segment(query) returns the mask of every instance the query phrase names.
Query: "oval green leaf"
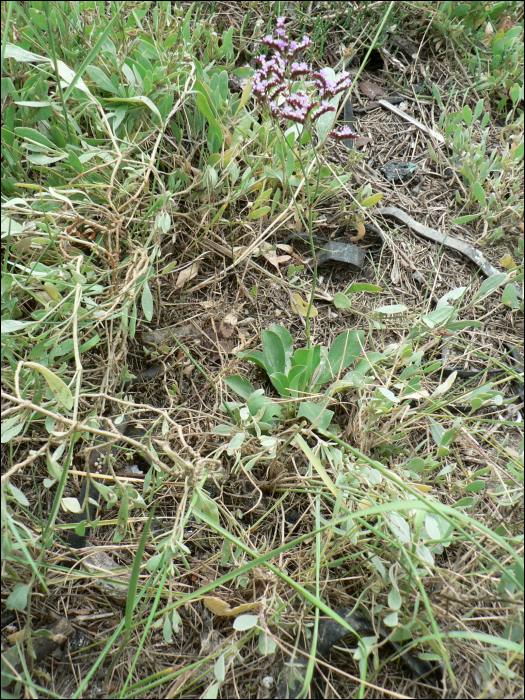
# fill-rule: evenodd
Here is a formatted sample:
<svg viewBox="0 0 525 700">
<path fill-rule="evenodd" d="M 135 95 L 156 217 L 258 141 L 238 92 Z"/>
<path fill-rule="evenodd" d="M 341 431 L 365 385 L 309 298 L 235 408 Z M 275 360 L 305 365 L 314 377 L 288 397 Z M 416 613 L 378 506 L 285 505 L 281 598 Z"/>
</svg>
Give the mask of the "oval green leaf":
<svg viewBox="0 0 525 700">
<path fill-rule="evenodd" d="M 375 205 L 382 199 L 383 195 L 383 193 L 377 193 L 367 198 L 367 199 L 361 202 L 361 206 L 364 207 L 370 207 Z"/>
<path fill-rule="evenodd" d="M 151 321 L 153 317 L 153 298 L 147 280 L 144 285 L 141 299 L 142 307 L 146 320 Z"/>
</svg>

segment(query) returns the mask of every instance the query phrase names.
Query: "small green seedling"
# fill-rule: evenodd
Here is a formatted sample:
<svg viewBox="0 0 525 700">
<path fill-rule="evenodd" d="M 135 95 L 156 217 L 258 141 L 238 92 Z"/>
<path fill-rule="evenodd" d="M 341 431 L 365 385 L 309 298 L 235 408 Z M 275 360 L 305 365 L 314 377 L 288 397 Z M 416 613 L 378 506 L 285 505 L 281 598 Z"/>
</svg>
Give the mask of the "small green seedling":
<svg viewBox="0 0 525 700">
<path fill-rule="evenodd" d="M 310 394 L 319 392 L 322 385 L 339 376 L 361 353 L 364 340 L 364 331 L 345 331 L 336 338 L 330 349 L 320 345 L 309 348 L 299 348 L 294 353 L 292 336 L 286 328 L 273 324 L 268 331 L 262 331 L 262 351 L 250 351 L 240 356 L 254 363 L 267 372 L 270 380 L 281 397 L 300 400 Z M 325 409 L 329 400 L 327 396 L 319 404 L 301 400 L 297 417 L 305 417 L 320 428 L 327 429 L 334 412 Z M 253 388 L 249 381 L 237 375 L 228 378 L 226 382 L 234 391 L 247 400 L 253 400 Z M 295 418 L 297 402 L 293 401 L 287 404 Z M 260 395 L 260 399 L 270 400 Z"/>
</svg>

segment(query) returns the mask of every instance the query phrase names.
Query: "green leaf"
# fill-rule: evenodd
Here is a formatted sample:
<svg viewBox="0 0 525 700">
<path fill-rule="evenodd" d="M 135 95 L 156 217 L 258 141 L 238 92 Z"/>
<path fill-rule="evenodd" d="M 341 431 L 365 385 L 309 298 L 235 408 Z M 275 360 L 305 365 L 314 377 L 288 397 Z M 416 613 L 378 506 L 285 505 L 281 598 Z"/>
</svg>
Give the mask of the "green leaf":
<svg viewBox="0 0 525 700">
<path fill-rule="evenodd" d="M 37 371 L 42 375 L 58 402 L 68 410 L 72 409 L 74 404 L 73 397 L 69 388 L 60 377 L 56 376 L 52 371 L 40 364 L 32 362 L 25 362 L 24 366 L 29 367 Z"/>
<path fill-rule="evenodd" d="M 238 631 L 246 631 L 251 629 L 257 625 L 259 619 L 258 615 L 243 614 L 238 616 L 235 620 L 233 624 L 233 628 Z"/>
<path fill-rule="evenodd" d="M 402 304 L 393 304 L 395 305 L 384 306 L 374 309 L 373 314 L 376 315 L 394 315 L 398 314 L 403 313 L 407 311 L 407 307 Z"/>
<path fill-rule="evenodd" d="M 481 207 L 484 207 L 486 203 L 486 199 L 484 190 L 481 184 L 476 181 L 472 187 L 472 191 L 475 198 L 477 200 Z"/>
<path fill-rule="evenodd" d="M 512 284 L 508 284 L 505 288 L 502 295 L 502 303 L 514 309 L 518 308 L 519 304 L 517 297 L 517 292 L 516 287 Z"/>
<path fill-rule="evenodd" d="M 227 386 L 230 388 L 245 400 L 248 400 L 255 390 L 253 386 L 249 380 L 239 375 L 232 375 L 224 380 Z"/>
<path fill-rule="evenodd" d="M 479 481 L 475 481 L 468 485 L 463 487 L 463 490 L 469 492 L 479 492 L 483 490 L 486 486 L 486 482 L 485 481 L 477 480 Z"/>
<path fill-rule="evenodd" d="M 151 111 L 158 117 L 160 123 L 163 124 L 163 120 L 159 110 L 149 97 L 145 96 L 139 96 L 132 99 L 136 102 L 141 102 L 148 106 Z"/>
<path fill-rule="evenodd" d="M 454 219 L 453 223 L 460 224 L 467 223 L 480 217 L 482 213 L 476 213 L 478 214 L 467 215 L 458 217 Z"/>
<path fill-rule="evenodd" d="M 282 326 L 276 324 L 272 324 L 269 329 L 269 331 L 276 333 L 281 339 L 287 363 L 288 364 L 291 357 L 293 353 L 293 339 L 290 333 L 287 329 Z"/>
<path fill-rule="evenodd" d="M 339 491 L 326 471 L 317 456 L 313 452 L 301 435 L 297 434 L 294 438 L 298 444 L 327 487 L 337 499 Z"/>
<path fill-rule="evenodd" d="M 197 105 L 200 111 L 206 118 L 211 126 L 217 127 L 221 128 L 216 118 L 212 112 L 210 104 L 207 98 L 203 94 L 199 92 L 196 97 Z"/>
<path fill-rule="evenodd" d="M 277 645 L 275 641 L 267 634 L 263 630 L 259 634 L 259 638 L 258 645 L 260 654 L 264 656 L 268 656 L 274 653 Z"/>
<path fill-rule="evenodd" d="M 377 204 L 382 198 L 384 196 L 383 193 L 377 193 L 367 198 L 363 201 L 360 203 L 362 207 L 371 207 Z"/>
<path fill-rule="evenodd" d="M 151 321 L 153 317 L 154 306 L 153 303 L 153 299 L 149 285 L 147 281 L 146 281 L 143 288 L 142 296 L 141 300 L 143 312 L 145 317 L 147 321 Z"/>
<path fill-rule="evenodd" d="M 396 627 L 398 623 L 398 613 L 397 611 L 388 615 L 384 618 L 383 623 L 386 627 Z"/>
<path fill-rule="evenodd" d="M 7 43 L 5 50 L 4 59 L 12 58 L 21 62 L 32 62 L 36 63 L 41 62 L 45 62 L 50 63 L 50 59 L 30 52 L 17 45 Z"/>
<path fill-rule="evenodd" d="M 91 65 L 86 68 L 86 71 L 95 83 L 97 85 L 104 90 L 113 94 L 120 96 L 121 94 L 120 89 L 113 84 L 106 74 L 99 68 L 95 66 Z"/>
<path fill-rule="evenodd" d="M 308 349 L 307 348 L 297 349 L 292 358 L 291 362 L 293 367 L 302 366 L 307 369 L 308 365 L 314 369 L 319 365 L 320 359 L 320 354 L 321 346 L 315 346 L 315 347 Z"/>
<path fill-rule="evenodd" d="M 446 305 L 442 307 L 434 310 L 427 315 L 422 317 L 422 323 L 428 328 L 432 329 L 437 326 L 441 326 L 448 321 L 454 316 L 455 312 L 454 308 L 450 306 Z"/>
<path fill-rule="evenodd" d="M 402 604 L 402 600 L 401 596 L 399 592 L 396 588 L 392 587 L 388 595 L 388 605 L 391 610 L 399 610 Z"/>
<path fill-rule="evenodd" d="M 269 212 L 270 212 L 271 208 L 270 206 L 265 206 L 258 209 L 254 210 L 249 213 L 248 218 L 251 220 L 255 220 L 260 218 Z"/>
<path fill-rule="evenodd" d="M 28 596 L 31 588 L 31 584 L 22 584 L 18 583 L 14 585 L 13 590 L 7 599 L 6 604 L 7 609 L 14 610 L 24 611 L 27 606 Z"/>
<path fill-rule="evenodd" d="M 333 378 L 345 369 L 360 356 L 364 342 L 364 331 L 346 331 L 338 336 L 334 341 L 329 351 L 327 359 L 330 373 Z"/>
<path fill-rule="evenodd" d="M 472 112 L 469 106 L 466 104 L 463 108 L 462 113 L 463 120 L 467 126 L 470 126 L 472 119 Z"/>
<path fill-rule="evenodd" d="M 484 101 L 482 97 L 477 103 L 474 110 L 473 119 L 474 122 L 478 120 L 483 110 L 484 105 Z"/>
<path fill-rule="evenodd" d="M 345 293 L 346 294 L 362 292 L 381 292 L 382 288 L 376 285 L 364 283 L 356 283 L 349 286 Z"/>
<path fill-rule="evenodd" d="M 228 444 L 227 448 L 232 451 L 237 450 L 241 447 L 245 439 L 246 435 L 242 432 L 238 432 L 231 438 Z"/>
<path fill-rule="evenodd" d="M 336 118 L 336 112 L 329 111 L 321 115 L 316 121 L 315 126 L 320 145 L 326 141 L 328 134 L 332 129 Z M 324 69 L 327 75 L 331 81 L 336 82 L 336 75 L 332 68 L 329 67 Z M 329 104 L 335 107 L 336 109 L 339 102 L 340 95 L 337 95 L 329 100 Z"/>
<path fill-rule="evenodd" d="M 36 322 L 32 321 L 22 321 L 7 319 L 2 319 L 1 326 L 1 334 L 7 334 L 12 333 L 32 325 L 35 325 Z"/>
<path fill-rule="evenodd" d="M 55 152 L 58 150 L 56 145 L 44 136 L 38 131 L 32 128 L 19 127 L 14 129 L 16 135 L 24 139 L 24 140 L 44 146 Z"/>
<path fill-rule="evenodd" d="M 315 428 L 322 430 L 327 430 L 334 413 L 333 411 L 324 408 L 323 404 L 316 404 L 309 402 L 301 402 L 298 414 L 298 418 L 307 418 L 313 425 L 315 422 Z"/>
<path fill-rule="evenodd" d="M 261 335 L 264 360 L 265 365 L 269 374 L 272 374 L 276 372 L 284 373 L 286 369 L 286 358 L 282 340 L 278 334 L 272 331 L 262 331 Z"/>
<path fill-rule="evenodd" d="M 293 367 L 288 374 L 287 385 L 291 396 L 299 398 L 298 392 L 304 392 L 308 379 L 306 366 L 298 365 Z"/>
<path fill-rule="evenodd" d="M 468 287 L 458 287 L 448 292 L 439 299 L 436 305 L 436 310 L 449 306 L 448 302 L 457 300 L 464 296 L 464 295 Z"/>
<path fill-rule="evenodd" d="M 466 321 L 454 322 L 446 324 L 446 329 L 453 332 L 458 330 L 462 330 L 469 327 L 476 328 L 482 328 L 484 325 L 484 323 L 479 321 L 470 321 Z"/>
<path fill-rule="evenodd" d="M 221 655 L 217 660 L 214 667 L 214 674 L 216 679 L 219 683 L 225 681 L 225 654 L 221 654 Z"/>
<path fill-rule="evenodd" d="M 283 373 L 275 372 L 269 375 L 270 380 L 275 388 L 282 397 L 287 397 L 290 395 L 288 390 L 289 380 L 288 376 Z"/>
<path fill-rule="evenodd" d="M 254 363 L 269 374 L 271 373 L 271 368 L 267 368 L 265 361 L 265 357 L 263 353 L 257 349 L 246 354 L 243 353 L 239 353 L 239 359 L 245 359 Z"/>
<path fill-rule="evenodd" d="M 197 499 L 195 504 L 201 512 L 212 520 L 215 524 L 220 525 L 219 514 L 217 504 L 210 498 L 208 494 L 199 487 L 196 488 Z M 195 515 L 196 519 L 199 521 L 196 514 Z"/>
<path fill-rule="evenodd" d="M 1 444 L 7 444 L 17 435 L 24 429 L 25 425 L 25 421 L 21 420 L 20 416 L 17 414 L 6 420 L 2 422 L 1 427 Z"/>
<path fill-rule="evenodd" d="M 377 390 L 378 391 L 389 401 L 395 404 L 399 402 L 400 402 L 400 398 L 395 396 L 390 390 L 383 387 L 378 387 Z"/>
<path fill-rule="evenodd" d="M 474 296 L 473 299 L 474 302 L 479 300 L 489 295 L 496 289 L 504 282 L 505 282 L 508 276 L 507 273 L 500 273 L 489 277 L 483 281 L 479 289 Z"/>
<path fill-rule="evenodd" d="M 215 700 L 218 698 L 218 694 L 220 687 L 220 683 L 216 682 L 211 684 L 206 691 L 202 696 L 203 700 Z M 193 4 L 190 8 L 190 12 L 193 7 Z M 189 39 L 188 42 L 189 44 Z"/>
<path fill-rule="evenodd" d="M 340 292 L 337 292 L 334 297 L 333 302 L 335 307 L 339 309 L 350 309 L 352 306 L 351 300 L 344 294 Z"/>
</svg>

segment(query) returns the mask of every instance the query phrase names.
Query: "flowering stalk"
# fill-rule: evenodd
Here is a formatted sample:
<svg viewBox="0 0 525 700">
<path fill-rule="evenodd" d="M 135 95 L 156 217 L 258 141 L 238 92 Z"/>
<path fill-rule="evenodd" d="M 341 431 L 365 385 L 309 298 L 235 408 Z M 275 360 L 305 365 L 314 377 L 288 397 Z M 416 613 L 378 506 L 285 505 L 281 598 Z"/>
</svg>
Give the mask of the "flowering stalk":
<svg viewBox="0 0 525 700">
<path fill-rule="evenodd" d="M 337 81 L 333 81 L 325 68 L 316 72 L 311 70 L 307 63 L 294 60 L 296 54 L 312 45 L 311 39 L 306 35 L 299 41 L 290 41 L 284 25 L 286 20 L 281 16 L 277 20 L 276 36 L 268 35 L 261 42 L 273 50 L 273 56 L 260 55 L 257 59 L 262 66 L 254 75 L 252 81 L 252 92 L 258 101 L 267 108 L 272 118 L 280 127 L 291 121 L 300 124 L 312 136 L 315 123 L 324 113 L 337 111 L 335 107 L 330 104 L 329 100 L 350 87 L 351 83 L 348 73 L 343 72 Z M 311 347 L 310 330 L 310 315 L 316 288 L 317 276 L 317 266 L 313 236 L 313 224 L 312 213 L 313 201 L 306 171 L 300 152 L 298 158 L 303 174 L 308 204 L 308 224 L 305 223 L 302 213 L 293 194 L 294 203 L 299 216 L 308 233 L 314 265 L 313 285 L 306 316 L 307 347 Z M 358 137 L 347 125 L 333 130 L 328 135 L 337 140 Z M 311 80 L 317 90 L 297 89 L 305 78 Z M 316 192 L 319 184 L 319 170 L 318 172 Z"/>
</svg>

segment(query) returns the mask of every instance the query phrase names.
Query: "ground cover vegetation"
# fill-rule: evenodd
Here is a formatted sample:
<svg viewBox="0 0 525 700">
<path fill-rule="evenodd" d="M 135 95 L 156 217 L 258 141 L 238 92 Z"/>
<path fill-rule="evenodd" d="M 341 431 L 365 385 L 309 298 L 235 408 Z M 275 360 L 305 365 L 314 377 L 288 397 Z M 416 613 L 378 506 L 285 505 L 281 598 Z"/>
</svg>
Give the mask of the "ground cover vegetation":
<svg viewBox="0 0 525 700">
<path fill-rule="evenodd" d="M 519 354 L 523 333 L 523 8 L 518 2 L 293 2 L 7 2 L 2 4 L 2 652 L 1 683 L 5 697 L 276 697 L 514 697 L 523 696 L 523 380 Z M 340 621 L 343 607 L 368 620 L 372 631 L 349 635 L 323 655 L 328 620 Z M 447 245 L 419 237 L 412 223 L 464 241 L 479 250 L 479 265 Z M 431 664 L 434 672 L 415 678 L 406 655 Z"/>
</svg>

